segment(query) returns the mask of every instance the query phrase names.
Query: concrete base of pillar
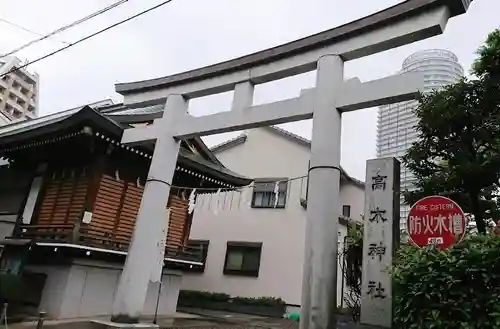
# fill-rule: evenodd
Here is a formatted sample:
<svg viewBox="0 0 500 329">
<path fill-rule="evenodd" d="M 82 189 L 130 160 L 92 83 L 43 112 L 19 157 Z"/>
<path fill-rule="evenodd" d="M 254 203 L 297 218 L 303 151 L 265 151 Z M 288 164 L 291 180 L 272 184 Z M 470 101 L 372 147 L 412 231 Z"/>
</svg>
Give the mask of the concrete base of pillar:
<svg viewBox="0 0 500 329">
<path fill-rule="evenodd" d="M 146 329 L 158 329 L 160 325 L 149 323 L 139 323 L 131 324 L 123 323 L 119 323 L 107 321 L 95 320 L 90 321 L 94 324 L 96 328 L 98 327 L 104 329 L 120 328 L 121 329 L 133 329 L 137 328 Z"/>
</svg>

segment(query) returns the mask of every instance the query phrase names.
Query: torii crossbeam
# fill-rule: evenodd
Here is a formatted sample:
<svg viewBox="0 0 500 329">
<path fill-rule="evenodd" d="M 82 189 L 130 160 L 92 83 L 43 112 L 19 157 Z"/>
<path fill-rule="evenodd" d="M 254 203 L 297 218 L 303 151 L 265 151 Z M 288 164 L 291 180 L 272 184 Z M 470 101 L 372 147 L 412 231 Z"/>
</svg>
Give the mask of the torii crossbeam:
<svg viewBox="0 0 500 329">
<path fill-rule="evenodd" d="M 472 0 L 409 0 L 375 14 L 331 30 L 264 51 L 219 64 L 159 79 L 117 85 L 116 90 L 125 96 L 125 103 L 132 107 L 165 103 L 164 114 L 149 127 L 126 130 L 121 142 L 131 144 L 157 141 L 130 248 L 115 298 L 112 322 L 137 322 L 141 314 L 154 261 L 149 255 L 154 252 L 157 243 L 152 233 L 159 229 L 164 216 L 179 149 L 179 139 L 233 131 L 313 118 L 309 186 L 301 310 L 301 329 L 336 329 L 335 309 L 336 305 L 337 246 L 338 218 L 340 214 L 339 198 L 341 114 L 345 112 L 412 99 L 423 85 L 423 78 L 413 74 L 400 75 L 363 83 L 353 79 L 344 83 L 343 70 L 344 62 L 396 47 L 442 33 L 449 18 L 466 12 Z M 316 87 L 303 91 L 299 97 L 253 107 L 254 85 L 310 71 L 317 69 Z M 189 99 L 234 89 L 232 111 L 200 117 L 192 117 L 187 113 Z"/>
</svg>

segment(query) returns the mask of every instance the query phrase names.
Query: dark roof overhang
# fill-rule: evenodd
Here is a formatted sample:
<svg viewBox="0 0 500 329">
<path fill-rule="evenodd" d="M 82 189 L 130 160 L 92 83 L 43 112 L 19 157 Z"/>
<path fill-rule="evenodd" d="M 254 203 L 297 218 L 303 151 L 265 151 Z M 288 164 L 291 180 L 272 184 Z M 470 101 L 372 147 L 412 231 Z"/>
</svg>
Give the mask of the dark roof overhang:
<svg viewBox="0 0 500 329">
<path fill-rule="evenodd" d="M 205 172 L 213 176 L 217 179 L 228 181 L 233 185 L 238 186 L 243 186 L 248 185 L 254 180 L 240 175 L 230 170 L 223 166 L 206 160 L 199 156 L 194 155 L 187 152 L 181 149 L 179 156 L 179 163 L 183 164 L 197 170 Z"/>
<path fill-rule="evenodd" d="M 115 121 L 111 115 L 103 114 L 87 106 L 79 110 L 72 110 L 56 114 L 51 116 L 43 117 L 29 121 L 25 121 L 0 128 L 0 152 L 13 146 L 20 145 L 34 139 L 40 138 L 70 130 L 81 129 L 85 127 L 90 127 L 118 141 L 120 140 L 125 128 L 130 127 L 128 124 Z M 181 151 L 179 155 L 178 162 L 193 169 L 203 172 L 214 178 L 234 186 L 242 186 L 250 184 L 252 180 L 231 171 L 223 166 L 209 150 L 200 139 L 194 140 L 206 148 L 201 151 L 205 151 L 210 161 L 206 160 L 202 157 L 187 152 Z M 140 147 L 151 155 L 153 151 L 153 144 Z"/>
<path fill-rule="evenodd" d="M 0 128 L 0 149 L 12 144 L 17 144 L 22 143 L 27 140 L 33 139 L 71 129 L 76 128 L 82 128 L 88 125 L 89 126 L 100 129 L 115 137 L 121 137 L 123 130 L 123 126 L 112 120 L 102 115 L 90 107 L 86 106 L 77 111 L 70 111 L 65 115 L 56 116 L 52 119 L 44 120 L 41 118 L 17 123 Z"/>
</svg>

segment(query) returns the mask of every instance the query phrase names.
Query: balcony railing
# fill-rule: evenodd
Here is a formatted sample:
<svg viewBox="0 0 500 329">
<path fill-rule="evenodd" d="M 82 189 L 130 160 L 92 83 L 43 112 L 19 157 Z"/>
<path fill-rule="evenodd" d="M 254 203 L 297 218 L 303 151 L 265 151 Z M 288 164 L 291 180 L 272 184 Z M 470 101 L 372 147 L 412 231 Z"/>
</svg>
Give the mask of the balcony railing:
<svg viewBox="0 0 500 329">
<path fill-rule="evenodd" d="M 14 238 L 30 239 L 34 242 L 46 242 L 75 244 L 85 246 L 123 252 L 127 252 L 131 237 L 115 231 L 115 233 L 93 227 L 79 227 L 73 224 L 64 224 L 36 225 L 28 224 L 30 225 L 19 225 L 14 233 Z M 202 246 L 190 246 L 172 243 L 167 240 L 164 257 L 168 259 L 197 262 L 202 262 Z"/>
<path fill-rule="evenodd" d="M 34 241 L 47 242 L 63 242 L 70 243 L 74 226 L 75 225 L 69 224 L 53 224 L 49 225 L 20 225 L 14 233 L 14 237 L 19 238 L 23 238 L 30 239 Z"/>
</svg>

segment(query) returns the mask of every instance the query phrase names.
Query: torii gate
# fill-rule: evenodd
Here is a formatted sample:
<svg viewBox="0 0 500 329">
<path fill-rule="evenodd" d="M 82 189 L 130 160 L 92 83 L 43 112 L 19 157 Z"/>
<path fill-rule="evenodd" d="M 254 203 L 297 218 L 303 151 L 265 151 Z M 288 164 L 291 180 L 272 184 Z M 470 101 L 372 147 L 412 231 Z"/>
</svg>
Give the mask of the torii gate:
<svg viewBox="0 0 500 329">
<path fill-rule="evenodd" d="M 344 82 L 343 71 L 344 62 L 396 47 L 442 33 L 449 18 L 466 12 L 472 0 L 409 0 L 367 17 L 321 33 L 267 50 L 215 65 L 163 78 L 117 85 L 116 89 L 125 96 L 125 103 L 131 107 L 165 103 L 164 114 L 150 126 L 126 130 L 121 143 L 132 144 L 157 141 L 131 244 L 115 298 L 112 321 L 133 323 L 137 322 L 142 312 L 154 258 L 147 256 L 154 253 L 157 242 L 154 232 L 158 232 L 163 219 L 178 155 L 180 139 L 272 125 L 313 118 L 309 186 L 303 279 L 301 329 L 336 329 L 336 319 L 333 311 L 336 307 L 337 244 L 338 218 L 340 214 L 339 200 L 341 117 L 343 112 L 413 99 L 423 84 L 423 78 L 413 74 L 399 75 L 364 83 L 355 80 Z M 252 106 L 254 85 L 310 71 L 317 69 L 316 87 L 302 92 L 299 97 L 257 106 Z M 189 99 L 234 90 L 232 111 L 200 117 L 191 117 L 187 111 Z"/>
</svg>

